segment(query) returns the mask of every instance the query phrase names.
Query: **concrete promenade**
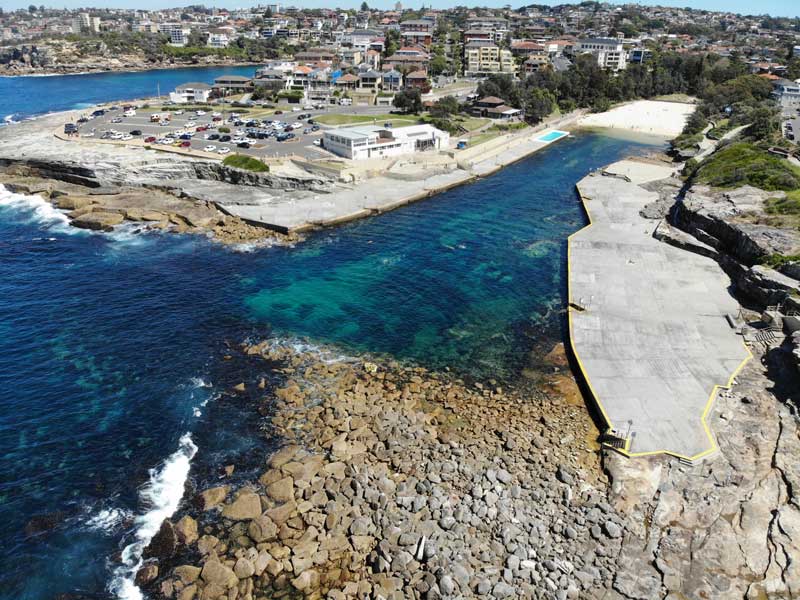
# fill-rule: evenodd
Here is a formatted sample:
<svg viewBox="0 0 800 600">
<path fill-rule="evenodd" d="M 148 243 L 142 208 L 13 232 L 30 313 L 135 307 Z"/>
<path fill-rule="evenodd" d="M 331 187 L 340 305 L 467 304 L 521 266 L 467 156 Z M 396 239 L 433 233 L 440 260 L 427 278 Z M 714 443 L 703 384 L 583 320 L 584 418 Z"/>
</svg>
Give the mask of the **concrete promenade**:
<svg viewBox="0 0 800 600">
<path fill-rule="evenodd" d="M 548 127 L 510 136 L 507 142 L 478 157 L 463 168 L 454 168 L 450 171 L 414 180 L 403 180 L 381 175 L 365 179 L 354 184 L 340 184 L 330 193 L 301 192 L 289 194 L 268 190 L 253 189 L 236 193 L 224 194 L 223 198 L 235 198 L 235 201 L 215 199 L 212 195 L 202 195 L 202 183 L 191 185 L 192 195 L 212 201 L 223 211 L 241 218 L 248 222 L 267 226 L 278 230 L 299 232 L 321 226 L 329 226 L 382 213 L 490 175 L 508 165 L 520 160 L 557 141 L 542 141 L 538 139 L 554 130 Z"/>
<path fill-rule="evenodd" d="M 639 173 L 635 181 L 595 173 L 584 178 L 576 185 L 592 223 L 570 237 L 568 244 L 569 320 L 572 347 L 591 392 L 611 430 L 626 441 L 623 451 L 632 456 L 664 453 L 695 461 L 716 451 L 716 441 L 707 421 L 719 386 L 730 386 L 735 375 L 751 355 L 742 340 L 728 324 L 726 314 L 736 315 L 739 305 L 728 293 L 729 280 L 715 261 L 657 241 L 652 235 L 659 221 L 643 219 L 638 211 L 659 196 L 637 184 L 669 177 L 672 168 L 645 164 L 638 170 L 634 161 L 622 161 L 610 167 L 615 172 Z"/>
</svg>

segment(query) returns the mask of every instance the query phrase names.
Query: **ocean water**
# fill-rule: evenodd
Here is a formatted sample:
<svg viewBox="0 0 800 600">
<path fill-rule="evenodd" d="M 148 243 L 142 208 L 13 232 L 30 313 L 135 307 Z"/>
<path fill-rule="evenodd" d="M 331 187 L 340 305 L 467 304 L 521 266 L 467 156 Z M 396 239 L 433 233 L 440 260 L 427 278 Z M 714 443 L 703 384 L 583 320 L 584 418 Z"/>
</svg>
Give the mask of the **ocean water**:
<svg viewBox="0 0 800 600">
<path fill-rule="evenodd" d="M 20 120 L 49 112 L 86 108 L 98 103 L 155 96 L 160 92 L 163 98 L 178 85 L 188 82 L 202 82 L 210 84 L 219 76 L 232 74 L 252 77 L 257 67 L 251 66 L 235 67 L 197 67 L 173 69 L 164 69 L 124 73 L 99 73 L 63 76 L 44 76 L 0 77 L 0 123 Z"/>
<path fill-rule="evenodd" d="M 246 407 L 224 394 L 236 382 L 273 376 L 267 363 L 227 359 L 240 341 L 275 336 L 338 344 L 348 352 L 365 351 L 388 354 L 481 377 L 513 378 L 535 348 L 550 346 L 561 338 L 560 313 L 565 297 L 565 239 L 586 222 L 573 184 L 587 172 L 623 156 L 652 148 L 640 142 L 578 133 L 488 178 L 381 216 L 313 234 L 297 248 L 223 248 L 204 239 L 123 231 L 107 235 L 70 229 L 64 216 L 43 200 L 0 191 L 0 539 L 0 599 L 43 600 L 68 592 L 101 599 L 113 593 L 136 599 L 129 576 L 142 545 L 179 503 L 187 477 L 190 485 L 207 480 L 218 466 L 261 456 L 269 444 Z"/>
</svg>

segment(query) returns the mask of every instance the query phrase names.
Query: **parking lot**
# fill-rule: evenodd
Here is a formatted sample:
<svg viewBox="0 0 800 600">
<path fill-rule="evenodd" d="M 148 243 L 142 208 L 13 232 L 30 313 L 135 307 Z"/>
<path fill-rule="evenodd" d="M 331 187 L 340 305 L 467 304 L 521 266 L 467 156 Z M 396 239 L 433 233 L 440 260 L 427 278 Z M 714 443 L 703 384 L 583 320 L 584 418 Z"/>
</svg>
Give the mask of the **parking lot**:
<svg viewBox="0 0 800 600">
<path fill-rule="evenodd" d="M 314 143 L 322 138 L 322 128 L 313 122 L 314 117 L 325 113 L 325 110 L 288 110 L 279 114 L 262 110 L 234 109 L 227 107 L 191 110 L 175 107 L 169 111 L 154 108 L 125 110 L 125 105 L 119 105 L 93 117 L 89 112 L 86 122 L 78 122 L 78 135 L 85 139 L 110 139 L 122 142 L 136 140 L 154 146 L 181 146 L 187 149 L 211 153 L 222 157 L 235 153 L 264 158 L 291 154 L 300 155 L 310 159 L 331 156 Z"/>
</svg>

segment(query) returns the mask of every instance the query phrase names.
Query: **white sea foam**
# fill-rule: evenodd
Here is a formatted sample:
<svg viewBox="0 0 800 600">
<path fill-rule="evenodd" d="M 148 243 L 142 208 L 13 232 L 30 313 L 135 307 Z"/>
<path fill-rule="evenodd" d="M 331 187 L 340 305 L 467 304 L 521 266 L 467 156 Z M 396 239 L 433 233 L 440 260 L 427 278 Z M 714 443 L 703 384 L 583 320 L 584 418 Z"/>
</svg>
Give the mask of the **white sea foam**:
<svg viewBox="0 0 800 600">
<path fill-rule="evenodd" d="M 189 473 L 191 461 L 197 451 L 197 447 L 193 442 L 190 434 L 186 433 L 180 438 L 179 448 L 158 467 L 151 469 L 149 481 L 140 492 L 140 498 L 148 511 L 136 518 L 135 540 L 122 550 L 122 565 L 115 570 L 109 589 L 121 600 L 143 600 L 143 594 L 134 582 L 135 575 L 142 563 L 142 552 L 159 529 L 163 521 L 173 515 L 177 509 L 183 495 L 185 482 Z"/>
<path fill-rule="evenodd" d="M 106 508 L 93 515 L 87 520 L 86 525 L 91 529 L 105 531 L 109 532 L 114 530 L 122 523 L 132 516 L 130 512 L 123 509 L 113 508 Z"/>
<path fill-rule="evenodd" d="M 38 195 L 26 195 L 13 193 L 0 184 L 0 208 L 10 208 L 28 215 L 31 220 L 50 230 L 56 230 L 67 233 L 74 233 L 80 231 L 69 226 L 69 220 L 65 213 L 54 207 L 50 202 Z"/>
</svg>

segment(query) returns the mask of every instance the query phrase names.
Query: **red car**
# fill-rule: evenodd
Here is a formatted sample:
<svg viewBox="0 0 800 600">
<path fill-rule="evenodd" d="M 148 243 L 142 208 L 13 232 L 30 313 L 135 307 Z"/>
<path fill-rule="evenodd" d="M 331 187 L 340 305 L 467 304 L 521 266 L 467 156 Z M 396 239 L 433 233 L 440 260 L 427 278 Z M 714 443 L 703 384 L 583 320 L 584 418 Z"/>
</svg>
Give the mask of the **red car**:
<svg viewBox="0 0 800 600">
<path fill-rule="evenodd" d="M 198 126 L 196 129 L 197 132 L 201 132 L 209 130 L 207 126 Z"/>
<path fill-rule="evenodd" d="M 212 121 L 217 122 L 222 121 L 222 117 L 216 116 L 218 117 L 213 117 Z"/>
<path fill-rule="evenodd" d="M 184 141 L 180 143 L 180 147 L 185 148 L 187 148 L 191 147 L 191 142 L 189 141 Z"/>
<path fill-rule="evenodd" d="M 156 137 L 152 136 L 149 136 L 144 139 L 145 144 L 146 143 L 152 143 L 156 142 Z"/>
</svg>

